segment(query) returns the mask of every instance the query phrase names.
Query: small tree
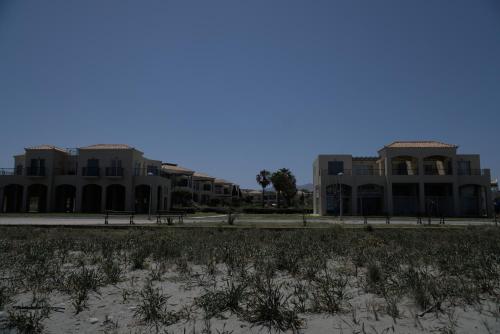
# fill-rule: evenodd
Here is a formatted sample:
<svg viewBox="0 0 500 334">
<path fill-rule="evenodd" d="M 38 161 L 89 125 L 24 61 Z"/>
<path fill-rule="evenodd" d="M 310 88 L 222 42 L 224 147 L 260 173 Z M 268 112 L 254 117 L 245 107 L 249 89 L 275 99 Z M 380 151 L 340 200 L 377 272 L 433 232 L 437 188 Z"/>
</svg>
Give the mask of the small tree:
<svg viewBox="0 0 500 334">
<path fill-rule="evenodd" d="M 190 205 L 192 200 L 192 195 L 189 191 L 181 190 L 176 190 L 172 192 L 172 204 L 176 206 L 181 206 L 185 207 Z"/>
<path fill-rule="evenodd" d="M 290 170 L 286 168 L 282 168 L 277 171 L 273 173 L 271 177 L 271 181 L 278 195 L 278 208 L 280 205 L 280 196 L 283 195 L 288 206 L 290 206 L 294 197 L 297 194 L 296 179 Z"/>
<path fill-rule="evenodd" d="M 257 183 L 262 187 L 262 207 L 264 207 L 264 199 L 265 189 L 271 182 L 271 173 L 268 171 L 264 169 L 257 174 L 256 179 Z"/>
</svg>

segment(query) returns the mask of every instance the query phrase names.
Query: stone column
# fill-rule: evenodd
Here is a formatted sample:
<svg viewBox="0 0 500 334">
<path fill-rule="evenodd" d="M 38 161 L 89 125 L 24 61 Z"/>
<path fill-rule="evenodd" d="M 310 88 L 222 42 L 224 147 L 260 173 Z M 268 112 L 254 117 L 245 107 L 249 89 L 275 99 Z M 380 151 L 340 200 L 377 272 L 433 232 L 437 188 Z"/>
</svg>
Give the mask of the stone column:
<svg viewBox="0 0 500 334">
<path fill-rule="evenodd" d="M 135 187 L 133 186 L 126 186 L 125 189 L 125 211 L 135 211 Z"/>
<path fill-rule="evenodd" d="M 29 206 L 27 199 L 28 201 L 28 188 L 27 184 L 26 186 L 23 185 L 22 199 L 21 208 L 21 212 L 28 212 Z"/>
</svg>

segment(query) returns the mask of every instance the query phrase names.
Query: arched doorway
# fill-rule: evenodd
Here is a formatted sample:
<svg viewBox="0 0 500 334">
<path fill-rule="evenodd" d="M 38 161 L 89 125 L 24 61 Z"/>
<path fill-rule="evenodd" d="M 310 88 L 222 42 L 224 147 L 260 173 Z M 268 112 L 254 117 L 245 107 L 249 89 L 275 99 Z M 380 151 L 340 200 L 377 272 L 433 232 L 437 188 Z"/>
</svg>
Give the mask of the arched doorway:
<svg viewBox="0 0 500 334">
<path fill-rule="evenodd" d="M 383 215 L 384 211 L 384 187 L 379 185 L 373 184 L 366 184 L 358 187 L 358 209 L 360 214 L 370 216 L 379 215 Z"/>
<path fill-rule="evenodd" d="M 89 184 L 82 187 L 82 212 L 87 213 L 97 213 L 101 212 L 101 205 L 102 191 L 101 186 L 94 184 Z"/>
<path fill-rule="evenodd" d="M 18 184 L 10 184 L 4 187 L 4 192 L 2 212 L 9 213 L 17 213 L 22 211 L 23 188 L 24 187 Z"/>
<path fill-rule="evenodd" d="M 338 215 L 340 214 L 340 197 L 342 197 L 342 215 L 350 215 L 351 213 L 352 190 L 351 186 L 344 184 L 333 184 L 326 187 L 327 197 L 327 214 Z"/>
<path fill-rule="evenodd" d="M 27 187 L 27 211 L 30 212 L 37 213 L 42 212 L 46 212 L 47 208 L 47 186 L 42 184 L 33 184 Z"/>
<path fill-rule="evenodd" d="M 150 186 L 148 185 L 139 185 L 135 187 L 135 212 L 138 213 L 147 213 L 149 212 L 150 200 Z"/>
<path fill-rule="evenodd" d="M 461 210 L 462 215 L 467 216 L 481 216 L 486 214 L 484 187 L 480 185 L 468 184 L 470 185 L 464 185 L 459 188 L 459 194 L 460 198 Z"/>
<path fill-rule="evenodd" d="M 60 185 L 55 188 L 55 212 L 75 212 L 75 207 L 76 187 L 71 185 L 63 184 L 65 185 Z"/>
<path fill-rule="evenodd" d="M 419 199 L 419 183 L 393 183 L 392 187 L 393 199 L 393 214 L 396 216 L 415 216 L 419 214 L 423 214 L 423 212 L 420 212 Z"/>
<path fill-rule="evenodd" d="M 106 210 L 119 211 L 125 211 L 125 187 L 121 185 L 117 184 L 113 184 L 106 188 Z"/>
</svg>

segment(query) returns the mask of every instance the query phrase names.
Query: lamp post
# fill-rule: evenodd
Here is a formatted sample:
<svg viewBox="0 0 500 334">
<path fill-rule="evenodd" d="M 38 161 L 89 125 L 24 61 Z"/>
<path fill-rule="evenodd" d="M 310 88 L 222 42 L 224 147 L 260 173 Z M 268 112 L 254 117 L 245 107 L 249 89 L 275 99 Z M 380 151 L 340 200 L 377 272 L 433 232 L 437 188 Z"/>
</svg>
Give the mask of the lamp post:
<svg viewBox="0 0 500 334">
<path fill-rule="evenodd" d="M 343 174 L 344 173 L 340 172 L 336 175 L 338 176 L 339 192 L 339 204 L 340 209 L 339 214 L 339 220 L 342 221 L 343 207 L 342 189 L 341 178 Z"/>
</svg>

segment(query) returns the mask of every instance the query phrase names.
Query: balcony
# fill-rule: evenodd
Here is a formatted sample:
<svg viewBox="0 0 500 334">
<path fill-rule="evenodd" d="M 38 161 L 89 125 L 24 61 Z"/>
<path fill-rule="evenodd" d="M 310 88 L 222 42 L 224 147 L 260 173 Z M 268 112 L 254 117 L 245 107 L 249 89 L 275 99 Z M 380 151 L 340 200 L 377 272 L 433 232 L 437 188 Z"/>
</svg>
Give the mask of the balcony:
<svg viewBox="0 0 500 334">
<path fill-rule="evenodd" d="M 382 176 L 384 175 L 384 171 L 381 169 L 358 169 L 354 170 L 354 175 L 359 176 Z"/>
<path fill-rule="evenodd" d="M 434 175 L 439 176 L 448 175 L 452 175 L 452 169 L 450 168 L 440 168 L 429 166 L 425 166 L 424 169 L 424 175 Z"/>
<path fill-rule="evenodd" d="M 323 176 L 340 176 L 345 175 L 349 176 L 352 175 L 352 170 L 350 169 L 345 169 L 337 171 L 330 170 L 326 169 L 324 169 L 321 171 Z"/>
<path fill-rule="evenodd" d="M 46 175 L 46 171 L 45 167 L 31 166 L 30 167 L 26 167 L 26 176 L 33 177 L 45 177 Z"/>
<path fill-rule="evenodd" d="M 106 167 L 105 170 L 105 175 L 106 177 L 119 178 L 123 177 L 124 173 L 124 169 L 121 167 Z"/>
<path fill-rule="evenodd" d="M 100 168 L 98 167 L 83 167 L 82 170 L 82 176 L 86 177 L 90 177 L 95 178 L 100 176 Z"/>
<path fill-rule="evenodd" d="M 21 169 L 21 174 L 17 174 L 17 170 L 14 168 L 0 168 L 0 176 L 7 176 L 20 175 L 22 174 L 22 170 Z"/>
<path fill-rule="evenodd" d="M 459 169 L 458 171 L 458 175 L 461 176 L 487 176 L 489 171 L 488 169 Z"/>
<path fill-rule="evenodd" d="M 54 171 L 56 176 L 65 176 L 70 175 L 74 176 L 77 175 L 77 168 L 75 167 L 72 167 L 68 168 L 56 168 Z"/>
<path fill-rule="evenodd" d="M 157 176 L 160 174 L 158 168 L 135 168 L 134 171 L 134 176 Z"/>
<path fill-rule="evenodd" d="M 415 176 L 419 175 L 419 171 L 418 168 L 394 168 L 396 169 L 392 169 L 392 175 L 403 176 Z"/>
</svg>

